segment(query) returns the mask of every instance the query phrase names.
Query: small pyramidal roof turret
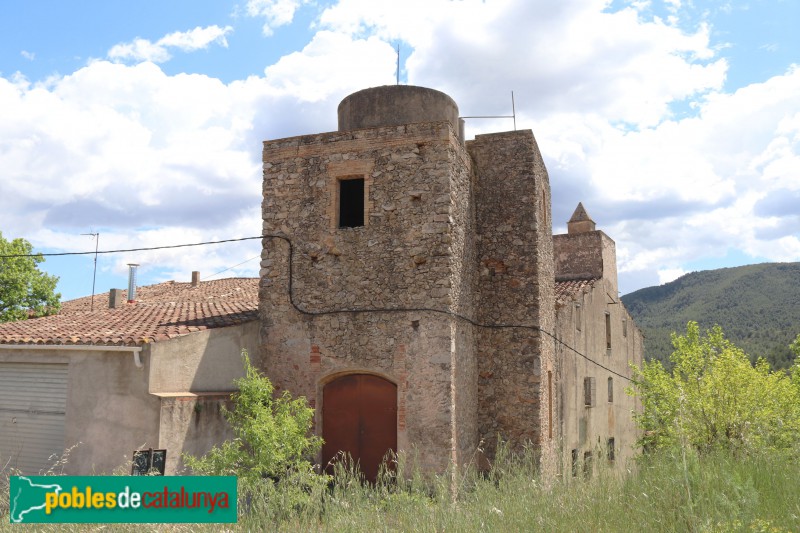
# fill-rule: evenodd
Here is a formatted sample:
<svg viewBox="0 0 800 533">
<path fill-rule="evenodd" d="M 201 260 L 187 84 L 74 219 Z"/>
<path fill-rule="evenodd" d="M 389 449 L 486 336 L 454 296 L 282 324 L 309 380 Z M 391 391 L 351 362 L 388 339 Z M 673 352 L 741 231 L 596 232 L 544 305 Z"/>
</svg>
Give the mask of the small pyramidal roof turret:
<svg viewBox="0 0 800 533">
<path fill-rule="evenodd" d="M 588 214 L 581 202 L 580 201 L 572 216 L 568 222 L 568 234 L 582 233 L 595 231 L 595 223 Z"/>
</svg>

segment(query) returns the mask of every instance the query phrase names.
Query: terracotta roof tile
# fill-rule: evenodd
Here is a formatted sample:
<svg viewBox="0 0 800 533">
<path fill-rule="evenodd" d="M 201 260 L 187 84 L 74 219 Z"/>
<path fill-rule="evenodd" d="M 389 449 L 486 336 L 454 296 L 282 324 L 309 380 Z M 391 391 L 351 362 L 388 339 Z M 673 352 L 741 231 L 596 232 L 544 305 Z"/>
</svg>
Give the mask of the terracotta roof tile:
<svg viewBox="0 0 800 533">
<path fill-rule="evenodd" d="M 220 280 L 201 282 L 195 287 L 190 283 L 177 283 L 173 281 L 137 288 L 135 303 L 124 303 L 116 309 L 108 309 L 109 293 L 97 294 L 94 298 L 94 311 L 91 311 L 91 297 L 85 297 L 61 303 L 63 308 L 58 315 L 0 324 L 0 344 L 49 344 L 136 346 L 168 339 L 203 330 L 240 324 L 258 319 L 258 278 L 229 278 Z"/>
<path fill-rule="evenodd" d="M 592 279 L 560 281 L 556 281 L 555 285 L 556 307 L 561 307 L 570 301 L 574 299 L 577 295 L 588 292 L 594 285 L 594 284 L 598 279 L 594 278 Z"/>
</svg>

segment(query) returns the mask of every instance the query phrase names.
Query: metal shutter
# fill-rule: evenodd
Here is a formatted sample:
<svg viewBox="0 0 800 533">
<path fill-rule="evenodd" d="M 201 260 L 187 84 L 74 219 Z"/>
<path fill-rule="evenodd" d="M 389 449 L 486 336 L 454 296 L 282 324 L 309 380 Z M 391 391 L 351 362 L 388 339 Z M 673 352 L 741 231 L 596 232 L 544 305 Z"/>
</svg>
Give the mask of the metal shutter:
<svg viewBox="0 0 800 533">
<path fill-rule="evenodd" d="M 68 371 L 68 364 L 18 363 L 0 363 L 0 468 L 9 466 L 32 476 L 46 470 L 52 465 L 51 455 L 60 456 L 64 450 L 64 434 Z"/>
</svg>

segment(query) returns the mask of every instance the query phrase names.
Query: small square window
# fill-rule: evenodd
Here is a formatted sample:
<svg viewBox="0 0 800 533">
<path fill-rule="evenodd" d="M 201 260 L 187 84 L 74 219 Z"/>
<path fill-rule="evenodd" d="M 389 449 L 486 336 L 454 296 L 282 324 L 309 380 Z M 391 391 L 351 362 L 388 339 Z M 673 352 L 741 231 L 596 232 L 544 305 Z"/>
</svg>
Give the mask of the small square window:
<svg viewBox="0 0 800 533">
<path fill-rule="evenodd" d="M 365 206 L 364 193 L 364 178 L 339 179 L 339 201 L 338 226 L 341 228 L 364 226 L 364 210 Z"/>
</svg>

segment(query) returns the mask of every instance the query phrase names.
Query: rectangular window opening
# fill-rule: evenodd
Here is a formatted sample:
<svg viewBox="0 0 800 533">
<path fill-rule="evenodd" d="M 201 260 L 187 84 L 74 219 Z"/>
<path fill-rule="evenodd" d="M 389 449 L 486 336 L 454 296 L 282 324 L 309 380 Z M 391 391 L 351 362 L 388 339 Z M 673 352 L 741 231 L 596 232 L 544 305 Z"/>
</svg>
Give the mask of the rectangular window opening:
<svg viewBox="0 0 800 533">
<path fill-rule="evenodd" d="M 131 475 L 137 476 L 152 475 L 165 475 L 166 455 L 167 449 L 154 449 L 150 448 L 145 450 L 134 450 L 132 457 L 132 462 Z"/>
<path fill-rule="evenodd" d="M 572 476 L 577 477 L 579 470 L 579 453 L 577 449 L 572 449 L 571 453 L 572 465 Z"/>
<path fill-rule="evenodd" d="M 622 329 L 623 337 L 627 337 L 627 326 L 628 322 L 626 318 L 622 320 Z"/>
<path fill-rule="evenodd" d="M 610 437 L 607 441 L 607 458 L 610 463 L 613 463 L 615 460 L 615 437 Z"/>
<path fill-rule="evenodd" d="M 553 439 L 553 388 L 552 371 L 548 371 L 548 416 L 549 422 L 548 433 L 549 439 Z"/>
<path fill-rule="evenodd" d="M 614 394 L 613 389 L 613 378 L 609 377 L 607 381 L 608 397 L 608 401 L 609 403 L 613 403 Z"/>
<path fill-rule="evenodd" d="M 605 321 L 606 343 L 606 347 L 608 353 L 611 349 L 611 320 L 610 313 L 605 313 Z"/>
<path fill-rule="evenodd" d="M 593 468 L 592 451 L 584 452 L 583 461 L 583 470 L 584 476 L 587 480 L 591 477 Z"/>
<path fill-rule="evenodd" d="M 581 308 L 581 304 L 577 303 L 575 305 L 576 329 L 581 332 L 581 325 L 582 317 Z"/>
<path fill-rule="evenodd" d="M 595 405 L 596 389 L 595 382 L 595 378 L 591 377 L 585 377 L 584 380 L 584 405 L 587 407 L 591 407 Z"/>
<path fill-rule="evenodd" d="M 364 210 L 365 206 L 364 191 L 364 178 L 339 179 L 339 215 L 338 219 L 340 228 L 364 226 Z"/>
</svg>

